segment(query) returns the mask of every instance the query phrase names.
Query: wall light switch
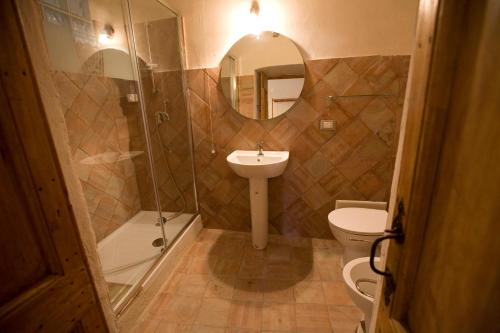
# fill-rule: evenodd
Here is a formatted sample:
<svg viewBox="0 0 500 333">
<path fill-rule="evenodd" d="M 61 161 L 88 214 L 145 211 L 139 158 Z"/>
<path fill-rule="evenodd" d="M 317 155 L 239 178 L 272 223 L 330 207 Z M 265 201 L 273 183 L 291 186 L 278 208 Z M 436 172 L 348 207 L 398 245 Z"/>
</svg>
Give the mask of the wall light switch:
<svg viewBox="0 0 500 333">
<path fill-rule="evenodd" d="M 320 130 L 336 131 L 336 121 L 334 120 L 320 120 Z"/>
</svg>

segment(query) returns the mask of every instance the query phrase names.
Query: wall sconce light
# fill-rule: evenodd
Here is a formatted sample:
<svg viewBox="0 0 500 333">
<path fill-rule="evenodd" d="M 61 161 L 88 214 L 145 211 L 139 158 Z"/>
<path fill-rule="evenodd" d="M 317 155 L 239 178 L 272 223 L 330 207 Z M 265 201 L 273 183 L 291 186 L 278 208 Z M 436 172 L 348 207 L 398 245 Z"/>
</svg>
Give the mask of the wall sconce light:
<svg viewBox="0 0 500 333">
<path fill-rule="evenodd" d="M 262 24 L 260 16 L 259 17 L 260 11 L 260 7 L 258 1 L 254 0 L 251 5 L 250 12 L 250 20 L 249 18 L 250 29 L 251 33 L 255 35 L 258 39 L 260 36 L 261 31 L 262 33 Z"/>
<path fill-rule="evenodd" d="M 99 33 L 98 40 L 99 44 L 104 45 L 105 45 L 109 44 L 112 39 L 113 39 L 115 32 L 114 28 L 109 24 L 105 24 L 104 28 L 103 29 L 100 34 Z"/>
</svg>

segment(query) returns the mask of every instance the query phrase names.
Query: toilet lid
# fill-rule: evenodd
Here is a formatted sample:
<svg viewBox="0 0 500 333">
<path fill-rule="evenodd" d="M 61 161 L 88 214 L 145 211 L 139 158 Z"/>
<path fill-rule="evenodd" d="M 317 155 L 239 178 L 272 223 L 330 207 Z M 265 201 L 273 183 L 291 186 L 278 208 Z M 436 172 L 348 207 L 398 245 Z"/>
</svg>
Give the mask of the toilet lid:
<svg viewBox="0 0 500 333">
<path fill-rule="evenodd" d="M 370 235 L 371 234 L 380 234 L 384 232 L 387 216 L 387 211 L 382 210 L 363 208 L 352 208 L 343 208 L 337 209 L 329 213 L 328 218 L 329 222 L 338 228 L 350 233 Z"/>
</svg>

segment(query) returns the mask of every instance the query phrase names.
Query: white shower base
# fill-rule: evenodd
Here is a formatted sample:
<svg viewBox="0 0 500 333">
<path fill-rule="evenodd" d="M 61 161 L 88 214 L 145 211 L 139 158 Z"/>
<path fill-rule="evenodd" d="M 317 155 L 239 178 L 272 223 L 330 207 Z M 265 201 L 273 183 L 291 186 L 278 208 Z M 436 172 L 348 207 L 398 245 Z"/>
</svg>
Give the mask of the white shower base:
<svg viewBox="0 0 500 333">
<path fill-rule="evenodd" d="M 158 212 L 154 211 L 140 211 L 122 226 L 98 243 L 98 251 L 106 282 L 120 287 L 116 289 L 126 289 L 132 286 L 140 280 L 155 262 L 161 253 L 161 247 L 155 247 L 151 244 L 156 238 L 162 238 L 161 227 L 156 225 L 158 218 Z M 164 224 L 165 233 L 169 246 L 173 240 L 189 222 L 194 214 L 183 214 Z M 165 212 L 161 215 L 165 218 L 173 214 L 170 212 Z"/>
</svg>

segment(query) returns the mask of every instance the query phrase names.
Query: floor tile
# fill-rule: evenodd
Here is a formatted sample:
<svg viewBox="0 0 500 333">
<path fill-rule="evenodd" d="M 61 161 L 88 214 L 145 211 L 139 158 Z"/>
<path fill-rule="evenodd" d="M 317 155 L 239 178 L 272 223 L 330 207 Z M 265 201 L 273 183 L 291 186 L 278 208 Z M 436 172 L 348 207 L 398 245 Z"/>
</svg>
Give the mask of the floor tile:
<svg viewBox="0 0 500 333">
<path fill-rule="evenodd" d="M 214 327 L 198 325 L 194 325 L 193 327 L 192 325 L 190 332 L 188 333 L 225 333 L 226 328 L 224 327 Z"/>
<path fill-rule="evenodd" d="M 180 282 L 184 280 L 185 275 L 184 273 L 174 272 L 168 281 L 164 286 L 162 291 L 164 292 L 171 293 L 175 293 L 177 290 Z"/>
<path fill-rule="evenodd" d="M 200 298 L 169 294 L 164 294 L 159 302 L 156 309 L 153 309 L 152 315 L 154 319 L 174 323 L 178 323 L 189 324 L 193 323 L 200 307 L 202 299 Z"/>
<path fill-rule="evenodd" d="M 227 299 L 232 299 L 234 292 L 234 288 L 236 281 L 236 277 L 220 277 L 214 276 L 208 285 L 205 291 L 204 297 L 218 298 Z"/>
<path fill-rule="evenodd" d="M 311 332 L 331 332 L 331 327 L 329 318 L 328 309 L 326 305 L 318 304 L 296 304 L 295 307 L 296 311 L 296 315 L 297 331 L 302 332 L 307 330 L 311 330 Z"/>
<path fill-rule="evenodd" d="M 266 268 L 265 279 L 270 280 L 290 280 L 296 278 L 296 272 L 294 264 L 291 262 L 275 262 L 271 263 L 268 263 Z"/>
<path fill-rule="evenodd" d="M 295 286 L 294 291 L 295 299 L 297 303 L 304 303 L 325 304 L 325 299 L 322 287 L 321 282 L 317 281 L 301 281 Z"/>
<path fill-rule="evenodd" d="M 293 247 L 302 248 L 311 248 L 312 246 L 312 241 L 310 238 L 298 237 L 293 237 L 288 239 L 289 244 Z"/>
<path fill-rule="evenodd" d="M 358 325 L 363 316 L 361 310 L 356 307 L 352 306 L 344 306 L 328 305 L 329 316 L 331 325 L 335 332 L 343 330 L 353 332 Z"/>
<path fill-rule="evenodd" d="M 262 328 L 263 331 L 267 330 L 272 331 L 290 331 L 294 330 L 296 326 L 295 313 L 295 307 L 293 304 L 277 303 L 264 303 L 263 307 Z"/>
<path fill-rule="evenodd" d="M 210 298 L 204 298 L 201 305 L 198 315 L 195 321 L 195 325 L 200 325 L 216 327 L 226 327 L 227 325 L 231 303 L 229 300 Z"/>
<path fill-rule="evenodd" d="M 338 281 L 322 281 L 323 290 L 325 295 L 326 303 L 336 305 L 346 305 L 355 306 L 351 299 L 347 291 L 347 288 L 344 282 Z"/>
<path fill-rule="evenodd" d="M 261 330 L 259 329 L 252 329 L 233 327 L 227 327 L 224 333 L 261 333 Z"/>
<path fill-rule="evenodd" d="M 221 275 L 235 275 L 239 272 L 242 261 L 241 257 L 239 257 L 235 258 L 231 256 L 230 258 L 223 258 L 221 257 L 218 259 L 214 269 L 214 274 Z"/>
<path fill-rule="evenodd" d="M 190 333 L 192 332 L 192 328 L 190 325 L 182 324 L 175 323 L 165 322 L 162 321 L 157 327 L 155 331 L 155 333 Z"/>
<path fill-rule="evenodd" d="M 187 273 L 188 271 L 189 265 L 191 261 L 192 257 L 186 255 L 181 258 L 179 263 L 177 267 L 176 266 L 176 271 L 180 273 Z"/>
<path fill-rule="evenodd" d="M 209 274 L 213 272 L 214 272 L 217 258 L 213 257 L 193 257 L 189 265 L 188 272 L 190 274 Z"/>
<path fill-rule="evenodd" d="M 250 329 L 260 330 L 262 322 L 262 303 L 258 302 L 238 301 L 234 300 L 232 303 L 229 318 L 229 327 L 234 327 Z"/>
<path fill-rule="evenodd" d="M 251 279 L 237 279 L 233 295 L 233 299 L 237 300 L 246 301 L 254 301 L 259 302 L 263 301 L 264 293 L 264 289 L 265 283 L 263 280 Z"/>
<path fill-rule="evenodd" d="M 265 251 L 255 249 L 250 242 L 243 244 L 243 260 L 262 259 L 266 258 L 265 257 Z"/>
<path fill-rule="evenodd" d="M 335 249 L 325 248 L 313 248 L 312 255 L 313 253 L 313 260 L 316 262 L 322 262 L 324 261 L 329 262 L 340 255 L 342 253 Z"/>
<path fill-rule="evenodd" d="M 243 278 L 252 278 L 256 279 L 265 277 L 266 270 L 267 266 L 264 258 L 244 258 L 238 273 L 238 277 Z"/>
<path fill-rule="evenodd" d="M 147 320 L 143 320 L 138 323 L 131 329 L 125 331 L 132 333 L 137 333 L 141 332 L 148 333 L 155 333 L 157 328 L 159 324 L 159 320 L 151 319 Z"/>
<path fill-rule="evenodd" d="M 296 283 L 295 281 L 287 280 L 267 280 L 264 287 L 264 301 L 267 302 L 295 303 L 294 291 L 294 287 Z"/>
<path fill-rule="evenodd" d="M 313 260 L 313 249 L 311 248 L 294 247 L 292 253 L 292 258 L 294 261 L 305 262 L 312 262 Z"/>
<path fill-rule="evenodd" d="M 295 261 L 294 264 L 295 276 L 298 281 L 308 280 L 311 281 L 317 281 L 321 280 L 321 277 L 320 272 L 316 266 L 312 261 Z"/>
<path fill-rule="evenodd" d="M 288 263 L 291 261 L 292 257 L 292 247 L 288 246 L 289 245 L 273 244 L 268 244 L 268 245 L 265 250 L 265 256 L 268 262 L 273 263 L 279 263 L 283 262 Z"/>
<path fill-rule="evenodd" d="M 321 280 L 326 281 L 343 281 L 341 263 L 341 255 L 332 257 L 329 261 L 324 261 L 317 263 L 316 267 L 319 274 Z"/>
<path fill-rule="evenodd" d="M 187 256 L 196 257 L 205 257 L 209 255 L 212 247 L 212 244 L 210 243 L 196 242 L 191 248 L 188 252 Z"/>
<path fill-rule="evenodd" d="M 201 274 L 186 274 L 183 278 L 178 284 L 176 292 L 177 294 L 187 296 L 203 296 L 210 280 L 210 276 Z"/>
</svg>

